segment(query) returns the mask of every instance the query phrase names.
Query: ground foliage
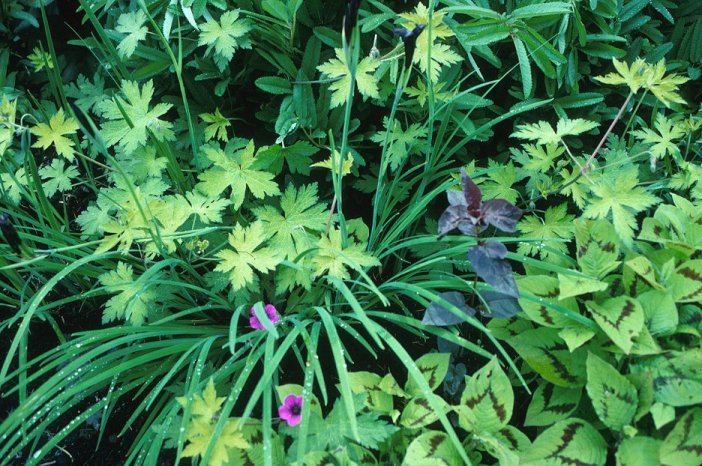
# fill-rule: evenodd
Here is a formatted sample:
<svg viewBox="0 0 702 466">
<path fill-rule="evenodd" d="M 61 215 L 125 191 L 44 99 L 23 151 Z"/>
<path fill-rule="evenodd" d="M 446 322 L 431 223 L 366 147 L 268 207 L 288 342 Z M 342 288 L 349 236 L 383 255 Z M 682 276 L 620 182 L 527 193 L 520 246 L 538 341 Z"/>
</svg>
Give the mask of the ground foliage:
<svg viewBox="0 0 702 466">
<path fill-rule="evenodd" d="M 701 333 L 702 311 L 702 166 L 702 7 L 697 0 L 473 0 L 381 1 L 265 0 L 74 1 L 8 0 L 0 4 L 0 250 L 2 362 L 0 369 L 0 464 L 34 464 L 70 458 L 88 464 L 108 449 L 115 464 L 153 465 L 196 458 L 200 465 L 305 464 L 702 465 Z"/>
</svg>

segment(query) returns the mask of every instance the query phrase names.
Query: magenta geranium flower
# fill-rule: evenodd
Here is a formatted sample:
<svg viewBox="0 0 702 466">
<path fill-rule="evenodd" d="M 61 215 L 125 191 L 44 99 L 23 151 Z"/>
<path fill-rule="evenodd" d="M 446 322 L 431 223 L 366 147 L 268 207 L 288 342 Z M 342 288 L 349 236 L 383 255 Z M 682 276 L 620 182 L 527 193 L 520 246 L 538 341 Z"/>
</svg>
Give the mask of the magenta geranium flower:
<svg viewBox="0 0 702 466">
<path fill-rule="evenodd" d="M 267 304 L 264 308 L 264 310 L 269 320 L 274 324 L 280 320 L 280 316 L 279 316 L 275 307 L 271 304 Z M 250 322 L 250 326 L 254 329 L 265 330 L 265 328 L 258 318 L 255 313 L 254 307 L 252 307 L 250 311 L 251 315 L 249 322 Z"/>
<path fill-rule="evenodd" d="M 279 415 L 281 419 L 286 421 L 289 426 L 293 427 L 299 424 L 301 420 L 303 397 L 290 394 L 285 399 L 282 405 L 278 409 Z"/>
</svg>

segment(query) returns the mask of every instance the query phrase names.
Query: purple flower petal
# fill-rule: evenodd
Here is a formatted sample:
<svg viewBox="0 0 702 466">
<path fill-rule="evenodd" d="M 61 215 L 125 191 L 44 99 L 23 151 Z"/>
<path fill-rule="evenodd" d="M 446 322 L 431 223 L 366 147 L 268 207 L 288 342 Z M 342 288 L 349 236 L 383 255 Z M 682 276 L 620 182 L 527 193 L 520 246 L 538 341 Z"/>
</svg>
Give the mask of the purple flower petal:
<svg viewBox="0 0 702 466">
<path fill-rule="evenodd" d="M 303 397 L 291 394 L 285 398 L 282 405 L 278 408 L 278 412 L 281 419 L 286 421 L 289 426 L 293 427 L 299 424 L 301 420 Z"/>
<path fill-rule="evenodd" d="M 280 317 L 275 307 L 271 304 L 267 304 L 264 308 L 266 314 L 270 321 L 274 324 L 280 320 Z M 265 328 L 258 318 L 255 312 L 255 308 L 253 306 L 250 311 L 251 316 L 249 320 L 250 326 L 254 329 L 261 330 L 265 330 Z"/>
</svg>

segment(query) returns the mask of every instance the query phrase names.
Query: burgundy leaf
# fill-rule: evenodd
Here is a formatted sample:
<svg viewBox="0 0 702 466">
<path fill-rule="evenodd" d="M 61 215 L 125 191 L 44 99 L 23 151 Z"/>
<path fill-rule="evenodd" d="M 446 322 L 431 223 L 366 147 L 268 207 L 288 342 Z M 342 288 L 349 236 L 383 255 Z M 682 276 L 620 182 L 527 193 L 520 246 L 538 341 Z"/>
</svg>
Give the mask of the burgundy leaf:
<svg viewBox="0 0 702 466">
<path fill-rule="evenodd" d="M 517 223 L 522 215 L 522 210 L 507 201 L 503 199 L 491 199 L 482 204 L 482 217 L 485 222 L 505 232 L 515 232 Z"/>
<path fill-rule="evenodd" d="M 486 290 L 479 293 L 487 303 L 487 309 L 481 312 L 482 315 L 493 318 L 508 318 L 517 314 L 522 310 L 517 299 L 509 295 L 494 291 Z"/>
<path fill-rule="evenodd" d="M 446 191 L 448 201 L 451 206 L 462 206 L 467 209 L 468 205 L 463 191 L 455 190 L 451 189 Z"/>
<path fill-rule="evenodd" d="M 432 302 L 427 308 L 423 318 L 422 323 L 426 325 L 443 326 L 448 326 L 458 324 L 464 322 L 468 316 L 473 316 L 476 311 L 466 304 L 463 295 L 458 292 L 443 292 L 439 294 L 440 298 L 460 309 L 465 315 L 457 315 L 436 301 Z"/>
<path fill-rule="evenodd" d="M 477 232 L 475 223 L 473 220 L 478 221 L 469 216 L 469 220 L 463 221 L 458 224 L 458 228 L 464 235 L 471 236 L 477 236 Z"/>
<path fill-rule="evenodd" d="M 462 206 L 449 206 L 442 214 L 438 222 L 438 234 L 439 238 L 455 228 L 459 227 L 460 224 L 466 222 L 470 222 L 466 208 Z"/>
<path fill-rule="evenodd" d="M 519 295 L 517 286 L 512 275 L 512 270 L 510 264 L 504 260 L 507 250 L 501 243 L 490 241 L 490 242 L 479 244 L 471 248 L 468 252 L 468 258 L 476 273 L 479 277 L 492 286 L 495 290 L 518 299 Z"/>
<path fill-rule="evenodd" d="M 463 189 L 464 194 L 466 201 L 469 210 L 474 210 L 479 211 L 481 207 L 482 194 L 478 186 L 474 183 L 470 177 L 465 171 L 464 169 L 461 169 L 461 182 Z"/>
</svg>

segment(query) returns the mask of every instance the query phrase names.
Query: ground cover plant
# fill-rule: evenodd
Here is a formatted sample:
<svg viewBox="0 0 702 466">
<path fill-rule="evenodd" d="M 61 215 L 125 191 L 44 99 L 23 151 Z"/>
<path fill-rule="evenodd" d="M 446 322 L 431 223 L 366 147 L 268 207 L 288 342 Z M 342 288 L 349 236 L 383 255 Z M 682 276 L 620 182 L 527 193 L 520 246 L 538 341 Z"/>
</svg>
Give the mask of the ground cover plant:
<svg viewBox="0 0 702 466">
<path fill-rule="evenodd" d="M 81 464 L 325 465 L 329 464 L 702 465 L 702 307 L 702 111 L 702 7 L 697 0 L 455 0 L 326 2 L 322 0 L 7 0 L 0 5 L 0 348 L 0 465 Z"/>
</svg>

